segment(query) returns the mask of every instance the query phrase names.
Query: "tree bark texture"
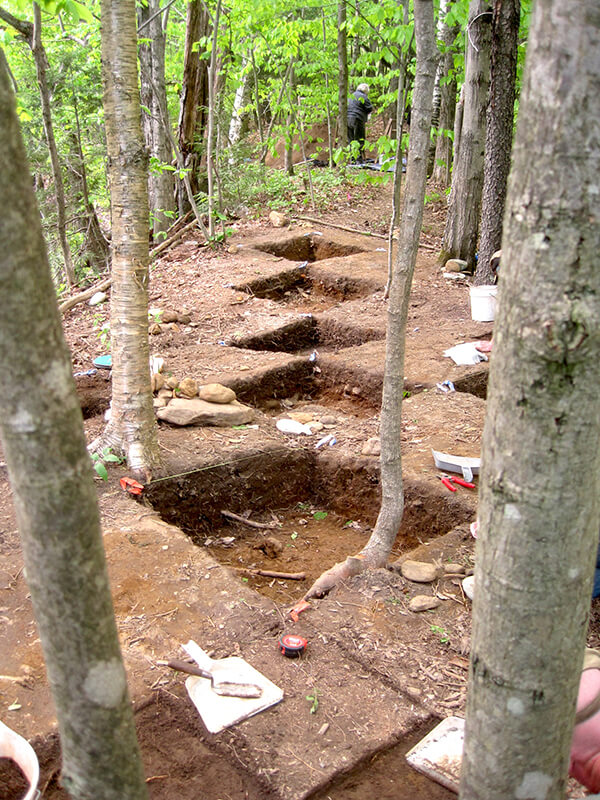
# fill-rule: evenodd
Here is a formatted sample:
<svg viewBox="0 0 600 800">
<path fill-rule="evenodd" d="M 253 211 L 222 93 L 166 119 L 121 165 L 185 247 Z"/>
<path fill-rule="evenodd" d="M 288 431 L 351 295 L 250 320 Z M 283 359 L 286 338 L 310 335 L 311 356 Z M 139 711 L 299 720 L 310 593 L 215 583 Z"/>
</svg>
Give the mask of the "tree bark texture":
<svg viewBox="0 0 600 800">
<path fill-rule="evenodd" d="M 409 145 L 402 217 L 399 229 L 398 252 L 390 283 L 387 325 L 385 370 L 380 425 L 382 502 L 376 525 L 363 553 L 368 566 L 380 566 L 386 563 L 401 523 L 404 504 L 401 462 L 401 413 L 404 378 L 405 335 L 409 299 L 422 223 L 426 181 L 427 159 L 430 137 L 434 85 L 438 52 L 436 47 L 432 0 L 415 0 L 414 9 L 417 62 L 412 105 Z"/>
<path fill-rule="evenodd" d="M 47 56 L 41 39 L 41 13 L 39 5 L 34 1 L 33 6 L 34 25 L 32 33 L 31 46 L 35 64 L 42 110 L 43 125 L 50 157 L 54 182 L 57 213 L 57 228 L 59 240 L 63 256 L 66 278 L 69 286 L 73 286 L 76 281 L 70 248 L 67 237 L 65 192 L 61 166 L 55 139 L 47 78 L 48 66 Z"/>
<path fill-rule="evenodd" d="M 141 71 L 141 103 L 149 111 L 144 111 L 142 116 L 144 136 L 151 157 L 156 158 L 160 164 L 171 164 L 172 155 L 163 117 L 168 111 L 165 78 L 165 33 L 163 29 L 162 16 L 159 12 L 159 0 L 149 0 L 147 4 L 138 5 L 138 19 L 140 24 L 145 22 L 142 37 L 151 41 L 140 43 L 139 52 Z M 170 213 L 175 211 L 175 200 L 174 195 L 175 183 L 172 171 L 154 169 L 149 172 L 148 181 L 149 203 L 154 237 L 166 232 L 172 223 Z"/>
<path fill-rule="evenodd" d="M 467 31 L 466 62 L 463 115 L 459 149 L 455 154 L 450 201 L 442 248 L 444 260 L 455 257 L 466 260 L 471 268 L 475 267 L 483 181 L 486 111 L 488 98 L 491 31 L 491 8 L 488 0 L 471 0 L 469 8 L 469 22 Z"/>
<path fill-rule="evenodd" d="M 348 63 L 347 42 L 346 19 L 346 0 L 338 0 L 337 5 L 337 25 L 338 29 L 337 42 L 338 67 L 338 139 L 340 148 L 348 146 L 347 114 L 348 92 L 349 88 L 348 83 Z"/>
<path fill-rule="evenodd" d="M 214 17 L 212 36 L 212 46 L 208 72 L 208 112 L 206 156 L 207 162 L 208 194 L 208 227 L 209 237 L 214 237 L 215 228 L 214 223 L 214 205 L 215 201 L 214 192 L 216 173 L 216 159 L 215 155 L 217 102 L 218 64 L 218 34 L 221 11 L 221 0 L 217 0 Z"/>
<path fill-rule="evenodd" d="M 189 180 L 192 192 L 195 196 L 200 189 L 199 172 L 201 157 L 201 147 L 204 136 L 208 103 L 208 64 L 193 45 L 210 34 L 209 16 L 205 5 L 199 0 L 193 0 L 188 4 L 184 56 L 184 63 L 178 127 L 179 147 L 185 168 L 189 170 Z M 185 188 L 180 181 L 178 188 L 179 214 L 183 215 L 189 210 L 190 206 Z"/>
<path fill-rule="evenodd" d="M 598 191 L 600 168 L 600 10 L 596 0 L 538 0 L 532 17 L 525 74 L 508 193 L 499 299 L 482 456 L 471 663 L 461 794 L 463 800 L 505 800 L 509 798 L 564 799 L 577 692 L 587 628 L 600 521 L 600 297 Z"/>
<path fill-rule="evenodd" d="M 490 94 L 487 112 L 487 117 L 479 251 L 474 284 L 493 284 L 494 276 L 490 263 L 493 254 L 501 247 L 503 218 L 511 156 L 514 122 L 514 108 L 520 11 L 520 0 L 494 0 L 492 27 Z"/>
<path fill-rule="evenodd" d="M 4 199 L 0 224 L 0 434 L 11 481 L 28 582 L 59 724 L 63 759 L 62 783 L 71 796 L 88 800 L 144 800 L 146 793 L 115 624 L 104 556 L 92 468 L 83 432 L 82 417 L 72 376 L 70 356 L 64 340 L 41 227 L 4 56 L 0 48 L 0 195 Z"/>
<path fill-rule="evenodd" d="M 453 148 L 452 138 L 447 133 L 453 131 L 455 118 L 457 83 L 454 74 L 454 51 L 453 46 L 459 32 L 458 26 L 450 27 L 444 22 L 442 34 L 444 50 L 440 66 L 442 79 L 440 89 L 441 94 L 438 126 L 438 131 L 435 142 L 435 153 L 432 179 L 434 183 L 445 187 L 450 186 Z"/>
<path fill-rule="evenodd" d="M 150 381 L 148 327 L 148 290 L 149 272 L 147 167 L 148 159 L 141 128 L 141 113 L 138 89 L 136 20 L 134 0 L 103 0 L 101 10 L 104 105 L 111 199 L 112 245 L 111 331 L 112 373 L 111 417 L 103 436 L 103 444 L 123 453 L 131 469 L 145 478 L 158 462 L 158 442 Z"/>
</svg>

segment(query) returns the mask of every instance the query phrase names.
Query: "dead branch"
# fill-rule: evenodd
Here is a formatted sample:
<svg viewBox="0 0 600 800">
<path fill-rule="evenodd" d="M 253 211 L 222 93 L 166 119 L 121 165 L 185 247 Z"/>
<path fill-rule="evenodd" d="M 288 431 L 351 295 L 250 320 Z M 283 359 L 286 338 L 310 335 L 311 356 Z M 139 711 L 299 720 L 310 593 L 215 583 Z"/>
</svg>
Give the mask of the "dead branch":
<svg viewBox="0 0 600 800">
<path fill-rule="evenodd" d="M 377 238 L 386 239 L 387 236 L 369 231 L 365 231 L 332 223 L 306 216 L 297 215 L 296 219 L 311 222 L 320 225 L 331 227 L 348 232 L 356 233 L 358 234 Z"/>
<path fill-rule="evenodd" d="M 227 518 L 241 523 L 254 528 L 263 529 L 277 529 L 277 526 L 269 523 L 264 523 L 253 521 L 229 511 L 225 510 L 221 510 L 221 514 Z"/>
<path fill-rule="evenodd" d="M 177 241 L 182 238 L 184 234 L 195 227 L 199 227 L 196 218 L 179 230 L 174 233 L 171 237 L 166 239 L 150 251 L 150 259 L 152 260 Z"/>
<path fill-rule="evenodd" d="M 305 572 L 295 573 L 289 573 L 259 569 L 243 568 L 234 568 L 239 572 L 253 576 L 258 576 L 281 579 L 288 580 L 296 580 L 300 581 L 305 580 L 306 576 Z"/>
<path fill-rule="evenodd" d="M 100 283 L 89 289 L 70 298 L 59 304 L 59 311 L 64 314 L 76 305 L 89 299 L 96 293 L 102 291 L 110 286 L 112 282 L 112 277 L 106 279 Z"/>
</svg>

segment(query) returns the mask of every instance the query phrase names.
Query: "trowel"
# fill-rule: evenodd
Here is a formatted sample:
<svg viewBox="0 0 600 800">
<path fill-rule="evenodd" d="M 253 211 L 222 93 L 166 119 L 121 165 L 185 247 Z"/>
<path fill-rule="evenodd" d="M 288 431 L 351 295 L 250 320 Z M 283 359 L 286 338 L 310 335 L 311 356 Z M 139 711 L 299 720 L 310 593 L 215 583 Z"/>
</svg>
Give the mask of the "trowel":
<svg viewBox="0 0 600 800">
<path fill-rule="evenodd" d="M 262 696 L 262 688 L 256 684 L 239 682 L 236 680 L 227 680 L 223 674 L 216 676 L 209 670 L 188 662 L 170 660 L 168 661 L 157 661 L 159 665 L 167 666 L 172 669 L 180 672 L 205 678 L 210 680 L 212 689 L 216 694 L 227 697 L 250 698 L 257 698 Z"/>
</svg>

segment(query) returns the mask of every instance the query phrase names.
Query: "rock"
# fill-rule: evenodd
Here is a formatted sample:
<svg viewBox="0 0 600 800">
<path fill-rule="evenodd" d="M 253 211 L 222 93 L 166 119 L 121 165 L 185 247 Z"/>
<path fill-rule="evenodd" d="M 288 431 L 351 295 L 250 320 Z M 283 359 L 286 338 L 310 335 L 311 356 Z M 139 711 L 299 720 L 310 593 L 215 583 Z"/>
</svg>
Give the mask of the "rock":
<svg viewBox="0 0 600 800">
<path fill-rule="evenodd" d="M 198 394 L 198 384 L 194 379 L 190 378 L 185 378 L 179 383 L 178 390 L 181 397 L 188 398 L 192 398 Z"/>
<path fill-rule="evenodd" d="M 337 418 L 331 415 L 325 415 L 320 418 L 321 423 L 325 426 L 332 426 L 336 424 L 337 422 Z"/>
<path fill-rule="evenodd" d="M 318 432 L 324 429 L 324 425 L 320 422 L 316 421 L 312 421 L 308 423 L 308 427 L 314 432 Z"/>
<path fill-rule="evenodd" d="M 474 574 L 465 578 L 462 582 L 462 587 L 465 594 L 472 602 L 473 601 L 474 591 Z"/>
<path fill-rule="evenodd" d="M 158 398 L 162 398 L 167 400 L 167 403 L 173 396 L 173 392 L 170 388 L 163 387 L 158 390 L 157 396 Z"/>
<path fill-rule="evenodd" d="M 188 313 L 181 313 L 180 315 L 179 313 L 176 321 L 180 323 L 180 324 L 187 325 L 191 322 L 191 315 Z"/>
<path fill-rule="evenodd" d="M 105 302 L 107 298 L 107 294 L 104 292 L 96 292 L 88 301 L 88 306 L 95 306 Z"/>
<path fill-rule="evenodd" d="M 283 544 L 276 538 L 272 536 L 265 538 L 262 542 L 255 546 L 255 549 L 261 549 L 269 558 L 274 559 L 278 557 L 283 552 L 284 548 Z"/>
<path fill-rule="evenodd" d="M 367 456 L 379 456 L 381 452 L 381 445 L 379 437 L 373 437 L 368 439 L 362 447 L 361 454 Z"/>
<path fill-rule="evenodd" d="M 153 399 L 153 405 L 155 409 L 157 408 L 161 408 L 167 406 L 169 401 L 169 398 L 163 397 L 158 397 L 158 396 Z"/>
<path fill-rule="evenodd" d="M 410 600 L 409 609 L 414 612 L 421 612 L 437 608 L 442 602 L 436 597 L 429 595 L 416 595 Z"/>
<path fill-rule="evenodd" d="M 461 259 L 450 259 L 445 263 L 444 268 L 448 272 L 454 272 L 459 273 L 468 271 L 468 267 L 467 262 Z"/>
<path fill-rule="evenodd" d="M 444 573 L 452 575 L 461 575 L 465 573 L 465 568 L 463 565 L 456 563 L 445 563 L 444 566 Z"/>
<path fill-rule="evenodd" d="M 152 335 L 157 335 L 161 333 L 162 331 L 161 325 L 157 323 L 153 323 L 149 328 L 149 334 Z"/>
<path fill-rule="evenodd" d="M 401 565 L 401 573 L 404 578 L 413 582 L 428 583 L 433 582 L 437 576 L 437 570 L 434 564 L 424 562 L 420 562 L 412 560 L 406 560 Z"/>
<path fill-rule="evenodd" d="M 155 393 L 165 386 L 165 377 L 160 373 L 153 373 L 151 376 L 151 387 L 153 392 Z"/>
<path fill-rule="evenodd" d="M 306 412 L 291 412 L 287 415 L 292 419 L 303 424 L 312 422 L 313 418 L 313 414 Z"/>
<path fill-rule="evenodd" d="M 351 388 L 351 394 L 355 396 L 360 396 L 362 393 L 361 387 L 355 386 Z"/>
<path fill-rule="evenodd" d="M 179 426 L 204 426 L 227 427 L 251 422 L 254 416 L 254 410 L 241 404 L 235 400 L 226 404 L 209 402 L 196 397 L 191 399 L 179 398 L 174 398 L 167 407 L 158 410 L 157 415 L 160 420 Z"/>
<path fill-rule="evenodd" d="M 274 227 L 284 227 L 289 225 L 290 221 L 288 217 L 284 214 L 276 211 L 271 211 L 269 215 L 269 220 Z"/>
<path fill-rule="evenodd" d="M 198 394 L 199 398 L 204 401 L 217 404 L 227 404 L 236 400 L 236 395 L 233 390 L 218 383 L 211 383 L 199 387 Z"/>
<path fill-rule="evenodd" d="M 178 321 L 179 315 L 177 311 L 171 310 L 166 310 L 162 312 L 161 318 L 161 322 L 165 324 L 173 323 Z"/>
<path fill-rule="evenodd" d="M 178 388 L 179 384 L 179 380 L 175 377 L 173 376 L 169 376 L 166 380 L 166 386 L 174 390 Z"/>
</svg>

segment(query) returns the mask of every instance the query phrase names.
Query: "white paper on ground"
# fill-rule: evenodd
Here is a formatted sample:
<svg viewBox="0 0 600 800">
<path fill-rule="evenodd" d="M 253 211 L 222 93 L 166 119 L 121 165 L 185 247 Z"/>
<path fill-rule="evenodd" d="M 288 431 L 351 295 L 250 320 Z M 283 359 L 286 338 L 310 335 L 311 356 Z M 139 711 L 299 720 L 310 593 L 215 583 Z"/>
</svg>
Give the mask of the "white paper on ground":
<svg viewBox="0 0 600 800">
<path fill-rule="evenodd" d="M 35 752 L 29 743 L 21 736 L 0 721 L 0 757 L 9 758 L 15 761 L 19 766 L 29 782 L 30 787 L 26 794 L 23 796 L 22 800 L 32 800 L 36 794 L 39 777 L 39 763 Z"/>
<path fill-rule="evenodd" d="M 476 348 L 475 343 L 474 342 L 457 345 L 445 351 L 443 356 L 449 357 L 458 365 L 471 365 L 488 360 L 487 356 Z"/>
</svg>

